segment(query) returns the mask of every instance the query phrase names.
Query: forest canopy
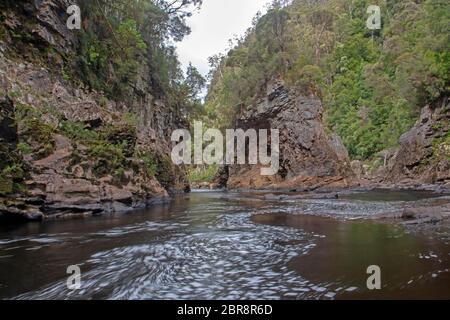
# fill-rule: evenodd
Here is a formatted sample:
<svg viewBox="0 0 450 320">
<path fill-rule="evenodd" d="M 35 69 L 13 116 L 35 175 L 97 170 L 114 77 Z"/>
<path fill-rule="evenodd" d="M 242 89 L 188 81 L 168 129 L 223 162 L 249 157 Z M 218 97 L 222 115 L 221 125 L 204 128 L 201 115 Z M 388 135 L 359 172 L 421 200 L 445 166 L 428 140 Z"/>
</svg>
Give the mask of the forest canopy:
<svg viewBox="0 0 450 320">
<path fill-rule="evenodd" d="M 83 18 L 83 25 L 80 44 L 76 59 L 78 74 L 91 88 L 105 92 L 110 98 L 119 99 L 131 96 L 138 91 L 137 85 L 144 78 L 146 87 L 155 97 L 163 99 L 176 111 L 183 115 L 193 112 L 198 108 L 198 85 L 205 82 L 194 66 L 190 66 L 186 77 L 182 70 L 176 54 L 175 43 L 180 41 L 191 32 L 186 20 L 194 11 L 199 9 L 202 4 L 202 0 L 90 0 L 80 2 Z"/>
<path fill-rule="evenodd" d="M 366 160 L 382 150 L 396 146 L 400 135 L 408 130 L 418 118 L 421 108 L 448 93 L 450 57 L 448 27 L 450 23 L 450 12 L 448 4 L 440 0 L 389 0 L 385 1 L 363 0 L 296 0 L 292 1 L 274 1 L 265 15 L 256 17 L 252 26 L 243 37 L 236 39 L 227 55 L 218 55 L 209 59 L 213 69 L 206 104 L 206 119 L 213 119 L 211 125 L 222 127 L 230 126 L 235 118 L 255 100 L 268 82 L 274 79 L 282 79 L 288 85 L 307 95 L 311 94 L 320 98 L 326 111 L 325 121 L 329 130 L 336 132 L 341 136 L 353 159 Z M 366 26 L 368 5 L 381 6 L 382 30 L 369 30 Z"/>
</svg>

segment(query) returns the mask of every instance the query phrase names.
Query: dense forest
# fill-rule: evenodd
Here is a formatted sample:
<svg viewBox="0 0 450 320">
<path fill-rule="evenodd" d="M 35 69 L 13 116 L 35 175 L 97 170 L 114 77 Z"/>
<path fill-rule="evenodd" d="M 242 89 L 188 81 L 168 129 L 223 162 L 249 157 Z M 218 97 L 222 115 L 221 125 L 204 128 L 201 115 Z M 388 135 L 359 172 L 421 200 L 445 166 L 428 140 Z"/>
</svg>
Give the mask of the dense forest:
<svg viewBox="0 0 450 320">
<path fill-rule="evenodd" d="M 425 105 L 448 93 L 450 59 L 448 26 L 450 22 L 450 13 L 446 4 L 440 0 L 391 0 L 383 1 L 361 0 L 295 0 L 291 1 L 274 1 L 266 14 L 255 17 L 253 25 L 243 37 L 234 39 L 229 54 L 211 57 L 210 62 L 213 70 L 205 107 L 206 118 L 214 125 L 222 127 L 232 126 L 235 119 L 264 92 L 265 84 L 274 79 L 280 79 L 290 86 L 295 87 L 300 94 L 319 96 L 325 108 L 325 121 L 328 129 L 339 134 L 353 159 L 368 160 L 379 152 L 396 146 L 400 136 L 414 124 Z M 368 5 L 379 5 L 381 9 L 382 25 L 381 30 L 369 30 L 366 26 Z M 442 142 L 449 142 L 450 134 Z"/>
<path fill-rule="evenodd" d="M 74 60 L 78 76 L 89 84 L 91 88 L 104 91 L 111 98 L 125 98 L 132 94 L 138 82 L 139 71 L 146 70 L 149 76 L 149 85 L 153 95 L 162 98 L 173 107 L 173 111 L 181 114 L 191 112 L 198 102 L 197 96 L 199 92 L 198 83 L 204 83 L 204 79 L 193 66 L 189 67 L 186 76 L 182 70 L 176 54 L 175 43 L 180 41 L 191 32 L 185 20 L 202 5 L 202 0 L 166 1 L 162 0 L 152 1 L 122 0 L 118 1 L 97 0 L 83 2 L 84 26 L 79 47 Z"/>
</svg>

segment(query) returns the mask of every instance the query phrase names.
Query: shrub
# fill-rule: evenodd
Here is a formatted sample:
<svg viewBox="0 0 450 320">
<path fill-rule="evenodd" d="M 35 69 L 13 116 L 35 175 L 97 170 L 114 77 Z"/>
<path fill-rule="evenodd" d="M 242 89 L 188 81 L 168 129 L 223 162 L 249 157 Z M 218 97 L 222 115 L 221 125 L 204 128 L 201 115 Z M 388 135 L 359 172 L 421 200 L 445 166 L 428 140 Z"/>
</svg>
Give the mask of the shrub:
<svg viewBox="0 0 450 320">
<path fill-rule="evenodd" d="M 188 178 L 190 182 L 212 182 L 218 170 L 218 166 L 216 165 L 209 165 L 211 166 L 201 167 L 195 167 L 188 171 Z"/>
<path fill-rule="evenodd" d="M 17 148 L 22 155 L 30 155 L 32 152 L 33 151 L 31 147 L 28 143 L 24 142 L 20 142 L 17 146 Z"/>
<path fill-rule="evenodd" d="M 94 170 L 96 174 L 100 176 L 112 173 L 116 170 L 123 167 L 126 163 L 126 159 L 123 153 L 123 144 L 118 145 L 109 143 L 105 141 L 100 140 L 96 141 L 93 141 L 88 144 L 89 149 L 88 154 L 96 159 L 96 164 Z"/>
<path fill-rule="evenodd" d="M 84 142 L 98 140 L 99 138 L 98 134 L 95 131 L 87 129 L 85 124 L 79 122 L 75 122 L 67 120 L 60 123 L 60 129 L 64 135 L 68 137 L 73 140 L 78 141 Z"/>
<path fill-rule="evenodd" d="M 145 174 L 149 177 L 155 177 L 157 173 L 157 167 L 158 163 L 153 154 L 147 151 L 148 152 L 136 152 L 136 153 L 135 157 L 143 162 L 144 166 L 144 170 Z"/>
</svg>

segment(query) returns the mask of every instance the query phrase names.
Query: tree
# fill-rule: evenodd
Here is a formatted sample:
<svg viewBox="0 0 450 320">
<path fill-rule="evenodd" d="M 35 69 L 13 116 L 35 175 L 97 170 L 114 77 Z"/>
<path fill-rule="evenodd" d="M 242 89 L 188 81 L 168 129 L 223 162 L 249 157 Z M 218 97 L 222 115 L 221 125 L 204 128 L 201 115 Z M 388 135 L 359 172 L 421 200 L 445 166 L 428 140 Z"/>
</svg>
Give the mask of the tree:
<svg viewBox="0 0 450 320">
<path fill-rule="evenodd" d="M 395 146 L 401 134 L 408 130 L 417 119 L 421 108 L 449 92 L 450 56 L 448 33 L 450 14 L 449 7 L 439 0 L 416 1 L 412 0 L 380 2 L 383 15 L 383 30 L 374 34 L 366 28 L 367 8 L 372 2 L 368 0 L 295 0 L 291 2 L 274 1 L 265 15 L 257 16 L 250 31 L 232 47 L 226 56 L 213 58 L 210 62 L 213 67 L 205 108 L 219 126 L 233 125 L 235 119 L 260 96 L 264 96 L 267 82 L 278 79 L 306 94 L 314 94 L 322 99 L 325 110 L 325 120 L 329 129 L 337 132 L 342 138 L 352 157 L 364 160 L 370 158 L 383 149 Z"/>
<path fill-rule="evenodd" d="M 187 109 L 182 105 L 191 103 L 190 95 L 197 95 L 200 79 L 194 70 L 190 70 L 191 74 L 189 79 L 192 83 L 184 84 L 185 79 L 173 43 L 182 40 L 184 36 L 191 32 L 185 20 L 202 5 L 202 1 L 198 0 L 82 0 L 80 3 L 85 20 L 77 60 L 79 76 L 94 89 L 105 92 L 110 98 L 119 99 L 132 99 L 144 89 L 149 91 L 157 98 L 163 100 L 175 110 Z M 195 84 L 194 92 L 186 94 L 186 88 Z"/>
<path fill-rule="evenodd" d="M 205 87 L 206 83 L 206 79 L 201 75 L 197 68 L 192 65 L 192 63 L 189 63 L 186 74 L 186 80 L 185 82 L 189 89 L 189 98 L 193 100 L 198 100 L 200 95 Z"/>
</svg>

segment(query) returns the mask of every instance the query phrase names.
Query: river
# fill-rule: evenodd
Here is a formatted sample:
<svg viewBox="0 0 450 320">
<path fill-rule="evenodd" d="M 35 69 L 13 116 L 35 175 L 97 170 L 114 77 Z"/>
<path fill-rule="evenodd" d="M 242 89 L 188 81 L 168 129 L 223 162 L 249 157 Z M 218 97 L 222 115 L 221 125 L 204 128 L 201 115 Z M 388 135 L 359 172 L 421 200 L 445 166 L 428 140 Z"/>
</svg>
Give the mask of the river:
<svg viewBox="0 0 450 320">
<path fill-rule="evenodd" d="M 365 298 L 376 299 L 427 298 L 450 299 L 450 241 L 448 227 L 435 227 L 430 231 L 362 219 L 376 213 L 407 206 L 423 205 L 436 198 L 432 194 L 416 192 L 372 191 L 335 197 L 326 194 L 309 198 L 266 193 L 200 192 L 176 196 L 171 202 L 132 212 L 75 220 L 4 226 L 0 226 L 0 298 L 5 299 L 358 299 Z M 366 288 L 367 268 L 374 264 L 381 268 L 382 289 L 371 291 Z M 66 285 L 68 265 L 79 265 L 81 269 L 81 290 L 70 291 Z"/>
</svg>

